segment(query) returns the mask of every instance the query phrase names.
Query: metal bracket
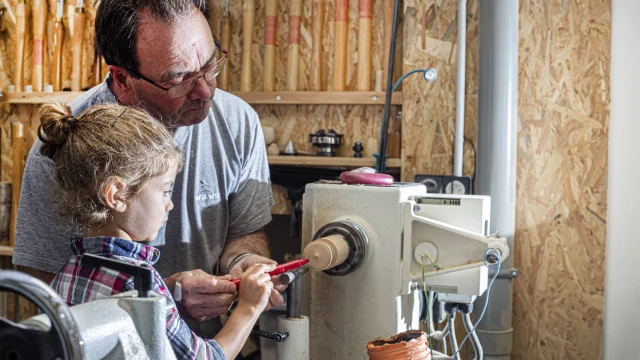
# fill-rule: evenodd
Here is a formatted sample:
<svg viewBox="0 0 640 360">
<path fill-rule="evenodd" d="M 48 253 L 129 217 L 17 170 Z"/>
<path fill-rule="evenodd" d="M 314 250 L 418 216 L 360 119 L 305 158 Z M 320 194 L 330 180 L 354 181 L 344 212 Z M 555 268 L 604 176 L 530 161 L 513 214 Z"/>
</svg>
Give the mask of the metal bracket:
<svg viewBox="0 0 640 360">
<path fill-rule="evenodd" d="M 288 338 L 289 334 L 288 332 L 277 332 L 271 333 L 267 331 L 259 330 L 255 330 L 251 332 L 251 333 L 260 337 L 263 337 L 267 339 L 273 340 L 278 343 L 283 342 Z"/>
<path fill-rule="evenodd" d="M 500 279 L 510 279 L 517 278 L 519 274 L 519 269 L 513 268 L 509 269 L 504 269 L 499 271 L 497 278 Z M 491 273 L 490 271 L 490 277 L 492 277 L 495 273 L 496 272 Z"/>
</svg>

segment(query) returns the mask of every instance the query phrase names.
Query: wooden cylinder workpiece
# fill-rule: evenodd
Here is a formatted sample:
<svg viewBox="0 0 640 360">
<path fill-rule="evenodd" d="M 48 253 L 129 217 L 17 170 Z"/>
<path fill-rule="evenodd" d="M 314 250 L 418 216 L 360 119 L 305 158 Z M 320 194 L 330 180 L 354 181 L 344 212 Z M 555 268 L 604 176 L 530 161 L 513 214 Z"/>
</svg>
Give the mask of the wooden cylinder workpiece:
<svg viewBox="0 0 640 360">
<path fill-rule="evenodd" d="M 265 7 L 264 32 L 264 66 L 263 91 L 270 92 L 275 91 L 276 42 L 277 30 L 277 6 L 278 4 L 277 0 L 265 0 Z"/>
<path fill-rule="evenodd" d="M 311 91 L 320 91 L 324 90 L 324 67 L 323 48 L 322 43 L 323 39 L 324 19 L 324 0 L 313 0 L 312 7 L 312 54 L 309 86 Z"/>
<path fill-rule="evenodd" d="M 372 22 L 373 4 L 372 0 L 360 0 L 359 5 L 359 25 L 358 48 L 357 81 L 357 91 L 371 91 L 371 59 L 372 37 Z"/>
<path fill-rule="evenodd" d="M 304 249 L 303 254 L 303 258 L 309 259 L 308 265 L 311 270 L 318 271 L 328 270 L 343 263 L 347 260 L 349 253 L 349 246 L 342 235 L 332 235 L 330 236 L 324 237 L 311 242 Z"/>
<path fill-rule="evenodd" d="M 23 91 L 23 79 L 24 75 L 23 70 L 23 65 L 25 48 L 26 34 L 27 8 L 24 1 L 20 1 L 16 6 L 16 52 L 14 72 L 14 81 L 15 91 Z"/>
<path fill-rule="evenodd" d="M 255 0 L 244 0 L 243 7 L 243 48 L 242 59 L 241 82 L 241 91 L 247 92 L 251 91 L 252 84 L 251 73 L 251 53 L 253 37 L 253 26 L 255 18 Z"/>
<path fill-rule="evenodd" d="M 71 85 L 72 91 L 82 91 L 82 68 L 83 44 L 85 28 L 85 11 L 83 7 L 76 7 L 74 15 L 74 21 L 72 39 L 72 62 Z"/>
<path fill-rule="evenodd" d="M 220 30 L 222 47 L 229 51 L 230 51 L 231 39 L 231 24 L 229 12 L 226 9 L 221 19 L 221 28 Z M 226 91 L 230 91 L 229 84 L 229 60 L 227 57 L 226 63 L 220 73 L 218 83 L 218 87 Z"/>
<path fill-rule="evenodd" d="M 335 18 L 334 61 L 334 74 L 333 91 L 346 91 L 347 52 L 348 38 L 348 0 L 336 0 Z"/>
<path fill-rule="evenodd" d="M 33 54 L 32 83 L 33 91 L 39 92 L 43 91 L 44 81 L 43 67 L 44 61 L 45 30 L 47 19 L 47 2 L 44 0 L 33 0 L 32 25 L 33 23 Z"/>
<path fill-rule="evenodd" d="M 302 0 L 291 0 L 289 15 L 289 37 L 288 46 L 287 69 L 287 91 L 297 91 L 298 89 L 299 55 L 300 47 L 300 25 L 302 9 Z"/>
</svg>

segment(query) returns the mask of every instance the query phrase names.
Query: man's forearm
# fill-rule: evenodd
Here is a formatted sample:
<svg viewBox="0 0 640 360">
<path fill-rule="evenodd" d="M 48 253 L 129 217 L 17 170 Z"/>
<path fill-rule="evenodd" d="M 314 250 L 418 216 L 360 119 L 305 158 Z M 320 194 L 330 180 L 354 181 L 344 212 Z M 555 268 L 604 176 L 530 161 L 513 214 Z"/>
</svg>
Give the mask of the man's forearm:
<svg viewBox="0 0 640 360">
<path fill-rule="evenodd" d="M 221 272 L 225 272 L 233 258 L 238 255 L 244 253 L 250 253 L 270 258 L 270 253 L 268 245 L 268 239 L 263 228 L 257 231 L 239 238 L 228 240 L 224 248 L 219 261 Z"/>
</svg>

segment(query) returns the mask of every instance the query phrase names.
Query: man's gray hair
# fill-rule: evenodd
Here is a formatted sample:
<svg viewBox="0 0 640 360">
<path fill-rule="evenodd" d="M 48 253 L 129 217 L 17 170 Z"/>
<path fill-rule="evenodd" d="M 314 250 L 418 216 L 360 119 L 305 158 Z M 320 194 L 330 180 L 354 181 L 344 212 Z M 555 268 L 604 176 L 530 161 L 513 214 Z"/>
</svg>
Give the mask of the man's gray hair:
<svg viewBox="0 0 640 360">
<path fill-rule="evenodd" d="M 206 19 L 210 21 L 208 4 L 206 0 L 100 0 L 97 8 L 95 26 L 96 31 L 95 36 L 96 45 L 108 65 L 114 65 L 128 68 L 137 71 L 139 64 L 135 51 L 140 11 L 149 11 L 156 19 L 171 23 L 181 16 L 191 14 L 196 9 L 202 12 Z"/>
</svg>

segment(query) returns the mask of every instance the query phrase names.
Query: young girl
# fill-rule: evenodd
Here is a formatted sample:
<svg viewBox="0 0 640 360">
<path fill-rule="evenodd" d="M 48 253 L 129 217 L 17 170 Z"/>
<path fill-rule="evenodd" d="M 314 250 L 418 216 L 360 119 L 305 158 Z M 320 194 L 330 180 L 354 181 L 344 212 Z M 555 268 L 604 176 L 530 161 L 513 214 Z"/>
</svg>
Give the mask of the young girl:
<svg viewBox="0 0 640 360">
<path fill-rule="evenodd" d="M 94 106 L 75 119 L 68 105 L 51 104 L 42 107 L 39 113 L 41 124 L 37 133 L 43 144 L 40 152 L 54 160 L 56 167 L 56 178 L 63 192 L 60 197 L 62 214 L 84 225 L 84 237 L 72 239 L 71 247 L 74 254 L 52 282 L 52 286 L 70 306 L 120 293 L 134 289 L 134 279 L 128 275 L 106 268 L 96 269 L 82 264 L 79 260 L 81 255 L 87 253 L 125 261 L 135 264 L 146 263 L 152 265 L 159 260 L 159 250 L 139 242 L 152 241 L 167 219 L 167 212 L 172 210 L 171 191 L 176 174 L 182 167 L 182 156 L 171 135 L 160 122 L 141 110 L 115 105 Z M 174 301 L 160 275 L 155 271 L 155 292 L 166 296 L 172 307 L 167 315 L 166 332 L 178 359 L 234 359 L 240 351 L 259 315 L 266 307 L 273 285 L 267 271 L 273 270 L 274 265 L 253 265 L 241 277 L 238 304 L 225 325 L 213 340 L 204 340 L 197 337 L 180 317 Z M 219 278 L 220 282 L 230 278 Z"/>
</svg>

